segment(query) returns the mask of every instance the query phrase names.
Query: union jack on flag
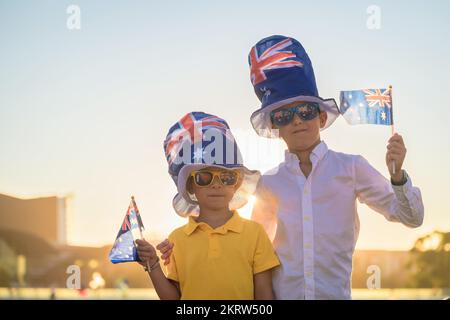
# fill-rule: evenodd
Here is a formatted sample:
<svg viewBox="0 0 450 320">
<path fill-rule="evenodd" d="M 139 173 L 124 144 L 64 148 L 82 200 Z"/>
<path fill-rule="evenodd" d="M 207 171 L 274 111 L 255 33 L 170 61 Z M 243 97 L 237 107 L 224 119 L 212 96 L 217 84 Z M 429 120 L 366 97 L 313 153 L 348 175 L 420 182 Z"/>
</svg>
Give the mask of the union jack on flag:
<svg viewBox="0 0 450 320">
<path fill-rule="evenodd" d="M 169 165 L 171 164 L 178 155 L 185 141 L 193 144 L 197 142 L 201 142 L 202 133 L 206 130 L 211 129 L 217 129 L 225 135 L 229 136 L 229 128 L 225 121 L 217 116 L 207 115 L 202 112 L 193 112 L 187 114 L 171 128 L 164 143 L 165 154 Z"/>
<path fill-rule="evenodd" d="M 128 208 L 124 219 L 113 246 L 109 254 L 109 257 L 112 263 L 139 261 L 136 246 L 134 241 L 142 238 L 142 233 L 144 228 L 140 214 L 134 199 L 134 197 L 132 197 L 130 204 Z"/>
<path fill-rule="evenodd" d="M 368 89 L 348 91 L 341 91 L 340 98 L 340 112 L 349 124 L 368 124 L 391 125 L 393 124 L 392 92 L 390 88 L 386 89 Z"/>
<path fill-rule="evenodd" d="M 369 105 L 369 107 L 373 107 L 377 105 L 384 108 L 386 105 L 389 109 L 391 107 L 391 103 L 392 101 L 391 96 L 390 89 L 364 89 L 363 91 L 365 94 L 365 98 Z"/>
<path fill-rule="evenodd" d="M 249 59 L 251 74 L 251 80 L 254 86 L 267 79 L 264 71 L 275 69 L 294 67 L 303 67 L 303 63 L 299 61 L 296 55 L 290 51 L 284 49 L 292 45 L 292 40 L 288 38 L 270 47 L 260 54 L 258 54 L 256 46 L 252 48 L 249 55 Z"/>
</svg>

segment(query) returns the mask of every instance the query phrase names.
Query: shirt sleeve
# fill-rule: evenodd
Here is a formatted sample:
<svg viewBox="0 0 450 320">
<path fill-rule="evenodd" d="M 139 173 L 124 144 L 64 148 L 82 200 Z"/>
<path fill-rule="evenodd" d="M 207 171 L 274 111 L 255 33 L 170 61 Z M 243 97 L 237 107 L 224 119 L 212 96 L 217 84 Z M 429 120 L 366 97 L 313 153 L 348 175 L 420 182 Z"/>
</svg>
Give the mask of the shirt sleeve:
<svg viewBox="0 0 450 320">
<path fill-rule="evenodd" d="M 379 172 L 368 163 L 368 161 L 361 156 L 354 157 L 354 178 L 356 195 L 360 202 L 366 204 L 371 208 L 384 216 L 387 220 L 401 223 L 412 228 L 420 226 L 423 222 L 424 214 L 424 209 L 420 189 L 413 186 L 409 176 L 406 183 L 401 186 L 395 186 Z"/>
<path fill-rule="evenodd" d="M 177 269 L 175 257 L 175 255 L 173 251 L 172 254 L 170 256 L 170 261 L 169 263 L 166 267 L 166 277 L 171 280 L 178 282 L 179 282 L 178 274 Z M 170 234 L 169 238 L 168 238 L 171 243 L 174 243 L 174 240 L 172 236 Z M 175 251 L 175 246 L 174 249 Z"/>
<path fill-rule="evenodd" d="M 264 183 L 263 176 L 259 182 L 255 194 L 256 200 L 252 211 L 251 220 L 255 221 L 262 225 L 271 241 L 274 239 L 277 227 L 277 198 L 271 191 Z"/>
<path fill-rule="evenodd" d="M 281 264 L 275 252 L 271 242 L 262 226 L 258 224 L 257 242 L 254 254 L 253 263 L 253 273 L 256 274 L 273 268 Z"/>
</svg>

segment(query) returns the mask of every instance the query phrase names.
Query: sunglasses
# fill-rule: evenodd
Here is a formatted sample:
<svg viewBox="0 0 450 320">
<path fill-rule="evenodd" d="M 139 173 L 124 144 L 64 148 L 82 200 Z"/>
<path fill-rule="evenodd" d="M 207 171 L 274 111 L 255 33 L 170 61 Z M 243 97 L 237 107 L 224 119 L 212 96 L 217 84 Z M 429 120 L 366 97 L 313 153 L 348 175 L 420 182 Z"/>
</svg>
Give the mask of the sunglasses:
<svg viewBox="0 0 450 320">
<path fill-rule="evenodd" d="M 203 170 L 201 171 L 196 171 L 192 172 L 190 176 L 193 178 L 195 184 L 200 187 L 206 187 L 212 184 L 216 176 L 218 177 L 223 186 L 236 186 L 238 182 L 239 178 L 239 171 L 230 170 L 224 171 Z"/>
<path fill-rule="evenodd" d="M 317 117 L 320 112 L 319 104 L 312 102 L 307 102 L 305 103 L 301 103 L 293 107 L 289 108 L 279 109 L 273 110 L 270 114 L 271 120 L 274 125 L 279 127 L 284 126 L 290 123 L 293 119 L 296 113 L 303 121 L 308 121 L 313 119 Z"/>
</svg>

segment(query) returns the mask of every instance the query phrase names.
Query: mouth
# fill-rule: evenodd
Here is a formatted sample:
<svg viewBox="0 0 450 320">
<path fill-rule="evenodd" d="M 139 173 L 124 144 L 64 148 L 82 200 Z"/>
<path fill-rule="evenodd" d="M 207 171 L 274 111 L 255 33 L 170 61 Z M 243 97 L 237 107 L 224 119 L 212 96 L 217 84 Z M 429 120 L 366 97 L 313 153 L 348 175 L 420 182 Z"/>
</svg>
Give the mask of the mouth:
<svg viewBox="0 0 450 320">
<path fill-rule="evenodd" d="M 207 196 L 210 198 L 224 198 L 224 195 L 218 194 L 212 194 Z"/>
<path fill-rule="evenodd" d="M 293 131 L 292 134 L 294 134 L 303 133 L 307 131 L 307 129 L 297 129 Z"/>
</svg>

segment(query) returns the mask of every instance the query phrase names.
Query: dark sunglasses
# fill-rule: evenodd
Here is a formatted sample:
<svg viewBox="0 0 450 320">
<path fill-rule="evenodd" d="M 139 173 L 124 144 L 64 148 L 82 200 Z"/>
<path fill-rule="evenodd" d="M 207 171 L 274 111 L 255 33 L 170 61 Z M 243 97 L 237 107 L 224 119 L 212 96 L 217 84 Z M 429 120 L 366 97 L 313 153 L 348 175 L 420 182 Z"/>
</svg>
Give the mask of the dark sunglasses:
<svg viewBox="0 0 450 320">
<path fill-rule="evenodd" d="M 238 182 L 239 176 L 239 172 L 230 170 L 226 171 L 203 170 L 201 171 L 195 171 L 191 173 L 191 177 L 193 177 L 194 182 L 197 186 L 204 187 L 210 186 L 216 176 L 217 176 L 222 184 L 226 186 L 235 186 Z"/>
<path fill-rule="evenodd" d="M 270 114 L 271 120 L 274 125 L 279 127 L 284 126 L 290 123 L 293 119 L 296 113 L 303 121 L 308 121 L 313 119 L 317 117 L 320 112 L 319 104 L 312 102 L 304 102 L 306 103 L 301 103 L 293 107 L 273 110 Z"/>
</svg>

